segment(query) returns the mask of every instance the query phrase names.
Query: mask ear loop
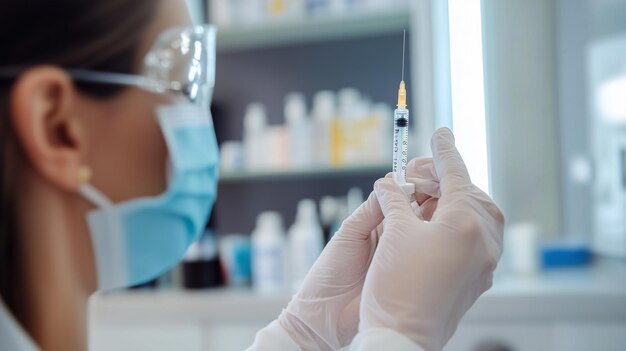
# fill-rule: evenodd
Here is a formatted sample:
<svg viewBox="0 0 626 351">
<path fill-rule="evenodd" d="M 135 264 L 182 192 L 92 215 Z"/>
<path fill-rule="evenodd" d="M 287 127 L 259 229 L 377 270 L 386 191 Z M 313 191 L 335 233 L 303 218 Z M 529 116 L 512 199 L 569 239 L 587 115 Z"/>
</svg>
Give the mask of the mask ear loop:
<svg viewBox="0 0 626 351">
<path fill-rule="evenodd" d="M 78 177 L 81 183 L 78 189 L 79 193 L 88 200 L 100 208 L 109 208 L 113 206 L 113 203 L 103 194 L 89 184 L 89 180 L 91 179 L 92 173 L 91 169 L 87 166 L 81 166 L 78 172 Z"/>
</svg>

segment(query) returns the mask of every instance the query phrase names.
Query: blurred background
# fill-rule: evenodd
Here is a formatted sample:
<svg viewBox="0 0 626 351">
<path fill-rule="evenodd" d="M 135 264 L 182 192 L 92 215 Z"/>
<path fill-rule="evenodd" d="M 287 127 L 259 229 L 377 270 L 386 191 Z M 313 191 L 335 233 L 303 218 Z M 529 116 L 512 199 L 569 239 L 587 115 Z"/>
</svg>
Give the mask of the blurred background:
<svg viewBox="0 0 626 351">
<path fill-rule="evenodd" d="M 406 29 L 405 79 L 410 113 L 409 156 L 429 156 L 430 135 L 439 126 L 451 127 L 474 182 L 493 197 L 507 218 L 505 249 L 493 286 L 471 309 L 445 350 L 485 351 L 490 350 L 626 350 L 626 0 L 188 0 L 195 21 L 218 26 L 216 80 L 212 110 L 221 152 L 221 170 L 218 199 L 205 235 L 188 252 L 183 263 L 154 282 L 122 292 L 95 296 L 91 303 L 91 350 L 242 350 L 251 343 L 257 330 L 276 318 L 323 247 L 341 223 L 371 192 L 373 182 L 391 170 L 392 116 L 402 72 L 403 33 Z"/>
</svg>

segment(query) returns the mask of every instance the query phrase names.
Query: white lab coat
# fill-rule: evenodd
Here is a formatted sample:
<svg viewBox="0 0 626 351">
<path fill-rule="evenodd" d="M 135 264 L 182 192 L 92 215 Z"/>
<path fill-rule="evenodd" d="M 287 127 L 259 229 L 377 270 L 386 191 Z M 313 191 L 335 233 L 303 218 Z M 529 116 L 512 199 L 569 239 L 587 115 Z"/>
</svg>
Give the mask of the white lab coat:
<svg viewBox="0 0 626 351">
<path fill-rule="evenodd" d="M 37 348 L 34 343 L 20 326 L 15 319 L 10 313 L 0 297 L 0 350 L 31 351 L 37 351 Z"/>
<path fill-rule="evenodd" d="M 392 330 L 386 329 L 372 329 L 365 332 L 359 333 L 349 347 L 344 350 L 357 351 L 382 350 L 417 351 L 421 351 L 421 349 L 404 336 Z M 0 299 L 0 350 L 23 351 L 38 351 L 38 348 L 32 340 L 19 325 Z M 267 350 L 280 351 L 299 351 L 300 349 L 291 339 L 278 323 L 275 321 L 257 333 L 254 343 L 248 350 L 251 351 L 263 351 Z"/>
</svg>

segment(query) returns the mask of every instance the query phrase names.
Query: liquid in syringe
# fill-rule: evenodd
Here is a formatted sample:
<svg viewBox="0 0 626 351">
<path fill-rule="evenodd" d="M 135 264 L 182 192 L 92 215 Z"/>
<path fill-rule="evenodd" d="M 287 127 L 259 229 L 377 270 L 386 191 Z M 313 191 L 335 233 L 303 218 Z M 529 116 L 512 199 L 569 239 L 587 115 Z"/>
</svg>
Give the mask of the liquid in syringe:
<svg viewBox="0 0 626 351">
<path fill-rule="evenodd" d="M 400 105 L 400 97 L 398 107 L 394 111 L 394 127 L 393 150 L 393 175 L 395 182 L 401 185 L 406 183 L 406 168 L 408 160 L 408 136 L 409 116 L 409 112 L 405 105 Z M 401 81 L 400 86 L 400 92 L 404 91 L 406 95 L 406 91 L 404 87 L 405 83 Z"/>
</svg>

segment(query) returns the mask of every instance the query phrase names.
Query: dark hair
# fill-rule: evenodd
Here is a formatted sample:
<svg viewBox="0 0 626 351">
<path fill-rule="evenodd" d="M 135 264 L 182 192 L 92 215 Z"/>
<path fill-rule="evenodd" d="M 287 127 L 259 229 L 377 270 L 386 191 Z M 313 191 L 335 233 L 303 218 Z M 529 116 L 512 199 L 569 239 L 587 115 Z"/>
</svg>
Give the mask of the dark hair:
<svg viewBox="0 0 626 351">
<path fill-rule="evenodd" d="M 37 65 L 50 64 L 65 68 L 79 68 L 109 72 L 134 73 L 139 62 L 137 56 L 145 31 L 155 15 L 159 1 L 151 0 L 0 0 L 0 67 L 19 67 L 21 71 Z M 24 280 L 20 265 L 20 241 L 16 218 L 15 197 L 18 190 L 14 187 L 16 163 L 23 155 L 13 133 L 9 116 L 9 94 L 15 79 L 0 78 L 0 165 L 0 243 L 0 297 L 22 323 L 23 313 Z M 124 88 L 113 85 L 77 83 L 76 87 L 82 92 L 98 98 L 109 98 L 120 92 Z"/>
</svg>

